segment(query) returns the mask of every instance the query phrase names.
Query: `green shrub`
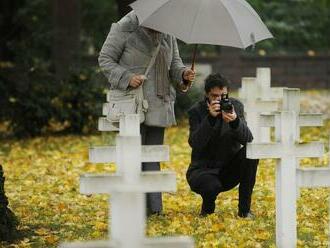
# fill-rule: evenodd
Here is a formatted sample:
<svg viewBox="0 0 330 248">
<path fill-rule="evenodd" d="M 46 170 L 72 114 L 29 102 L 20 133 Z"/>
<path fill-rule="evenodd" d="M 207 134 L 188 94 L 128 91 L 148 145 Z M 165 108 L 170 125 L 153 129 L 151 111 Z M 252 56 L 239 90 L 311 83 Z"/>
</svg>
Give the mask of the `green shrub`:
<svg viewBox="0 0 330 248">
<path fill-rule="evenodd" d="M 1 100 L 1 104 L 0 121 L 9 121 L 10 125 L 9 129 L 13 135 L 20 137 L 25 136 L 33 136 L 42 134 L 46 132 L 51 132 L 58 131 L 75 133 L 88 132 L 96 129 L 96 123 L 97 119 L 101 114 L 101 104 L 104 100 L 104 80 L 101 79 L 99 73 L 93 69 L 89 69 L 73 72 L 69 78 L 59 83 L 54 80 L 53 76 L 44 71 L 38 69 L 26 74 L 24 78 L 19 77 L 21 80 L 14 79 L 13 81 L 9 80 L 10 76 L 4 78 L 0 78 Z M 57 125 L 57 128 L 50 128 Z"/>
</svg>

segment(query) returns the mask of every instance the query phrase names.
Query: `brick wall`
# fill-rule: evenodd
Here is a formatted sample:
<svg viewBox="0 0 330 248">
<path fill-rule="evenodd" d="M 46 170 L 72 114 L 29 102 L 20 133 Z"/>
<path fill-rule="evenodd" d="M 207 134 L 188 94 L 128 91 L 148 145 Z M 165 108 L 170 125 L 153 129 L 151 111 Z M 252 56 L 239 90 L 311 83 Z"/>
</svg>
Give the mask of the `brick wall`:
<svg viewBox="0 0 330 248">
<path fill-rule="evenodd" d="M 321 88 L 322 89 L 330 89 L 330 56 L 279 56 L 253 56 L 238 54 L 235 49 L 231 50 L 227 49 L 226 53 L 222 53 L 221 56 L 208 58 L 197 57 L 197 63 L 202 63 L 211 64 L 213 72 L 218 71 L 227 76 L 233 82 L 233 88 L 237 88 L 241 86 L 241 77 L 254 77 L 256 72 L 257 67 L 271 67 L 272 86 L 280 86 L 297 87 L 303 89 Z M 189 63 L 190 59 L 184 59 L 185 63 Z"/>
<path fill-rule="evenodd" d="M 320 89 L 330 89 L 330 55 L 326 56 L 286 56 L 282 55 L 270 56 L 257 56 L 243 55 L 234 48 L 226 48 L 226 51 L 221 53 L 221 56 L 213 57 L 197 57 L 196 63 L 211 64 L 213 72 L 218 71 L 222 73 L 230 79 L 233 84 L 233 88 L 239 88 L 241 84 L 241 77 L 254 77 L 256 72 L 256 67 L 270 67 L 272 72 L 272 86 L 280 86 L 297 87 L 303 89 L 311 89 L 315 88 Z M 91 66 L 97 66 L 97 57 L 92 56 L 85 58 L 84 63 Z M 191 62 L 191 57 L 183 58 L 184 62 L 189 65 Z"/>
</svg>

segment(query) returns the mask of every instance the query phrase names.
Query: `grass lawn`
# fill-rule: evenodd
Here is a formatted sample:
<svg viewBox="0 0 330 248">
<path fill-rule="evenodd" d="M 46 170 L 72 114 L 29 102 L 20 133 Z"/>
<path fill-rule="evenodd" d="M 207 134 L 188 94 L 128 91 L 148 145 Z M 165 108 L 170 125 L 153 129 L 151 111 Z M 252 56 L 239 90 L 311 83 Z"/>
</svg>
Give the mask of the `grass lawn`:
<svg viewBox="0 0 330 248">
<path fill-rule="evenodd" d="M 24 236 L 14 244 L 0 243 L 0 247 L 56 247 L 61 241 L 106 239 L 108 226 L 108 195 L 95 195 L 88 197 L 79 194 L 79 175 L 86 173 L 114 172 L 116 167 L 112 164 L 92 164 L 88 162 L 88 146 L 107 143 L 114 143 L 113 136 L 104 134 L 90 136 L 41 137 L 23 140 L 0 140 L 0 163 L 3 164 L 6 178 L 6 192 L 10 202 L 10 207 L 20 219 L 19 229 Z M 275 247 L 275 217 L 274 160 L 262 160 L 259 166 L 256 185 L 254 191 L 252 208 L 257 217 L 255 221 L 240 219 L 236 216 L 237 212 L 238 194 L 237 188 L 229 192 L 221 193 L 217 199 L 216 213 L 206 218 L 199 218 L 201 198 L 197 195 L 191 192 L 186 182 L 185 173 L 190 161 L 190 154 L 191 150 L 187 142 L 188 132 L 188 125 L 184 122 L 178 126 L 166 130 L 166 143 L 171 145 L 171 161 L 162 165 L 164 169 L 174 170 L 177 174 L 178 191 L 174 193 L 164 193 L 164 215 L 150 218 L 147 223 L 147 235 L 154 236 L 190 235 L 194 237 L 197 247 Z M 329 189 L 303 189 L 298 204 L 298 247 L 327 247 L 329 238 Z M 302 141 L 308 141 L 321 140 L 327 143 L 330 127 L 329 119 L 322 128 L 303 128 L 302 133 Z M 302 159 L 302 166 L 325 166 L 328 162 L 329 151 L 322 159 Z"/>
</svg>

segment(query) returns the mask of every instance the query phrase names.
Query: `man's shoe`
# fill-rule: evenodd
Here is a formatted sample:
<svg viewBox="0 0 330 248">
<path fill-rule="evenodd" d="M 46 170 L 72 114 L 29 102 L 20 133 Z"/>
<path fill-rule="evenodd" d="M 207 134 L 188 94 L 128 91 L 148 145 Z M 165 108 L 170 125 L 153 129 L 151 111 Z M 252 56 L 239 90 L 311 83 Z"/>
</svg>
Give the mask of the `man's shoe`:
<svg viewBox="0 0 330 248">
<path fill-rule="evenodd" d="M 201 210 L 200 215 L 201 217 L 205 217 L 215 212 L 213 211 L 214 212 L 209 212 Z"/>
<path fill-rule="evenodd" d="M 215 202 L 211 202 L 210 204 L 210 202 L 206 203 L 207 202 L 203 201 L 201 210 L 200 215 L 202 217 L 206 217 L 206 216 L 211 214 L 214 213 L 215 207 Z"/>
<path fill-rule="evenodd" d="M 243 212 L 239 211 L 238 214 L 239 217 L 249 219 L 255 219 L 255 217 L 254 213 L 250 211 L 246 212 Z"/>
</svg>

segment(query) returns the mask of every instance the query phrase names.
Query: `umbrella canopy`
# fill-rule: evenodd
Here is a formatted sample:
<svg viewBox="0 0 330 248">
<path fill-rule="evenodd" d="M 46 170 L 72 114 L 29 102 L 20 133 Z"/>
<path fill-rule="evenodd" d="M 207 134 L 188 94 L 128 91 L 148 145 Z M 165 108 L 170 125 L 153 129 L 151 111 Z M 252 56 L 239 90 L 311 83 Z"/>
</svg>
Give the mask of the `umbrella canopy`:
<svg viewBox="0 0 330 248">
<path fill-rule="evenodd" d="M 206 44 L 221 45 L 241 48 L 245 48 L 259 41 L 273 37 L 254 9 L 245 0 L 138 0 L 130 5 L 137 15 L 141 25 L 165 33 L 173 35 L 179 39 L 189 44 Z"/>
</svg>

